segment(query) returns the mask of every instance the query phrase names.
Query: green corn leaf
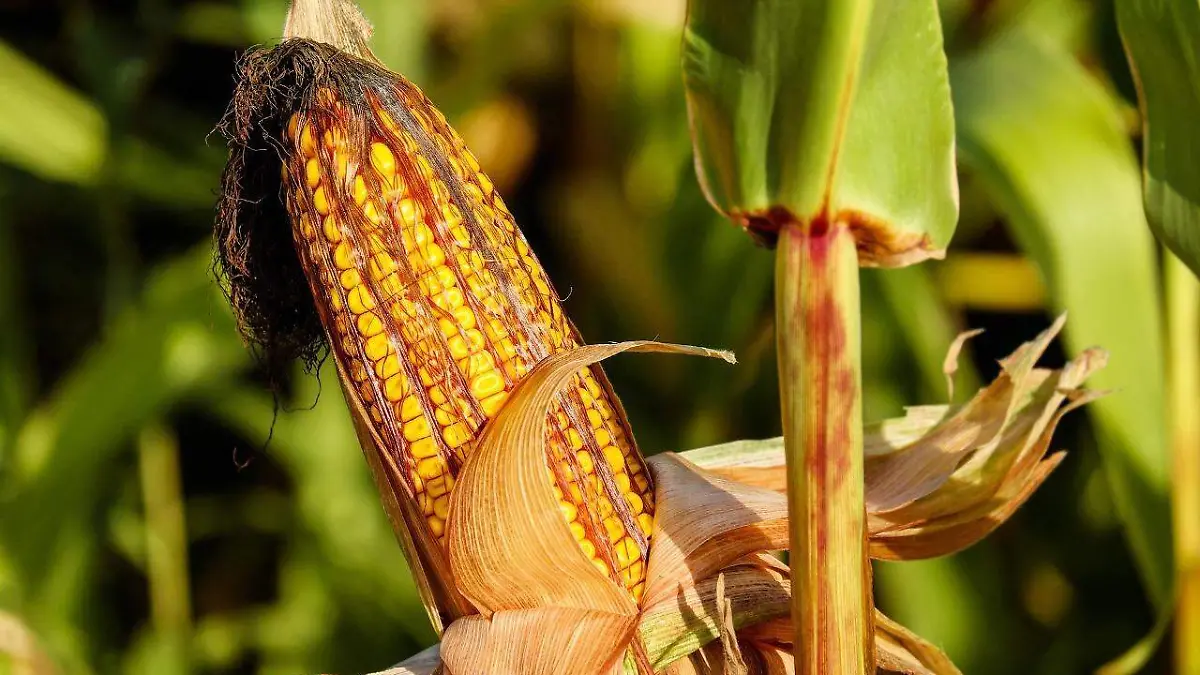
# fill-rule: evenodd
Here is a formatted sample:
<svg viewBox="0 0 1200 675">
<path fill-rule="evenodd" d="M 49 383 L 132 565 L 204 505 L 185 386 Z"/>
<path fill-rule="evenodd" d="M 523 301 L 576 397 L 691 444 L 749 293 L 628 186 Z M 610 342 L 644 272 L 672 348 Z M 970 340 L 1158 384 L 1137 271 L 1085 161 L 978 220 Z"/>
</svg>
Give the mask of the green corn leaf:
<svg viewBox="0 0 1200 675">
<path fill-rule="evenodd" d="M 723 213 L 753 228 L 759 219 L 779 219 L 781 209 L 804 224 L 826 214 L 847 216 L 860 226 L 857 236 L 863 263 L 894 266 L 941 254 L 952 233 L 957 216 L 953 121 L 939 19 L 935 2 L 897 2 L 861 0 L 852 2 L 762 0 L 740 3 L 692 0 L 683 45 L 685 83 L 700 177 L 711 202 Z"/>
<path fill-rule="evenodd" d="M 1162 331 L 1153 240 L 1146 227 L 1138 185 L 1137 163 L 1114 101 L 1064 50 L 1013 28 L 977 52 L 956 61 L 951 71 L 962 162 L 975 172 L 1005 216 L 1018 241 L 1040 266 L 1056 309 L 1070 311 L 1065 340 L 1071 353 L 1099 344 L 1111 352 L 1110 366 L 1094 378 L 1096 389 L 1113 388 L 1118 392 L 1094 404 L 1106 473 L 1115 502 L 1150 596 L 1160 605 L 1168 601 L 1172 570 L 1168 499 L 1169 461 L 1164 433 Z"/>
<path fill-rule="evenodd" d="M 1143 174 L 1146 208 L 1150 224 L 1160 239 L 1196 273 L 1200 275 L 1200 136 L 1197 132 L 1197 122 L 1200 118 L 1200 4 L 1193 0 L 1117 0 L 1116 7 L 1121 34 L 1138 87 L 1144 126 L 1144 161 Z"/>
<path fill-rule="evenodd" d="M 0 41 L 0 161 L 12 164 L 43 178 L 79 184 L 91 184 L 97 179 L 107 151 L 107 122 L 95 105 L 8 44 Z"/>
</svg>

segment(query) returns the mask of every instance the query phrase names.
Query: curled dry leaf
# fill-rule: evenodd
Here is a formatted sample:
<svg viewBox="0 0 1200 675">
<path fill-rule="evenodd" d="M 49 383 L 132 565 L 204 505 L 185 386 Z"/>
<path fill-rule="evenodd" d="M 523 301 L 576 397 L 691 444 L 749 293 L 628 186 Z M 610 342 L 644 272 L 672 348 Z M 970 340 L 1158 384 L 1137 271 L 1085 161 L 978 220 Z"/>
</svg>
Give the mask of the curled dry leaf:
<svg viewBox="0 0 1200 675">
<path fill-rule="evenodd" d="M 943 363 L 943 372 L 946 378 L 948 395 L 948 398 L 953 399 L 954 389 L 954 376 L 958 369 L 958 363 L 960 355 L 968 340 L 983 333 L 983 329 L 976 329 L 960 333 L 951 344 Z"/>
<path fill-rule="evenodd" d="M 1103 350 L 1088 350 L 1059 370 L 1034 369 L 1036 361 L 1062 326 L 1062 319 L 1002 362 L 1002 374 L 964 406 L 924 406 L 910 409 L 905 417 L 869 426 L 865 431 L 868 520 L 872 558 L 904 561 L 954 553 L 979 541 L 1010 517 L 1062 460 L 1062 455 L 1045 456 L 1060 417 L 1103 394 L 1079 391 L 1084 381 L 1107 362 Z M 786 490 L 782 438 L 759 441 L 743 441 L 682 453 L 683 458 L 731 480 L 780 491 Z"/>
<path fill-rule="evenodd" d="M 659 510 L 655 524 L 648 570 L 648 587 L 644 604 L 648 606 L 674 595 L 679 589 L 691 586 L 749 554 L 786 548 L 788 535 L 786 498 L 778 492 L 739 483 L 700 470 L 679 455 L 665 453 L 651 458 L 648 462 L 656 479 Z"/>
</svg>

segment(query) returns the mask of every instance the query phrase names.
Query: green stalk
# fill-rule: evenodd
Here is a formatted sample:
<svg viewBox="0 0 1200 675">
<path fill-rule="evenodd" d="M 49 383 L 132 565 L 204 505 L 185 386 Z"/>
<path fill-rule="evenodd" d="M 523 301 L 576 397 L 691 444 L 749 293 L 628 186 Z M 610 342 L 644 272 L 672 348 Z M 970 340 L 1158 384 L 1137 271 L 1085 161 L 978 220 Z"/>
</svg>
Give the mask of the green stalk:
<svg viewBox="0 0 1200 675">
<path fill-rule="evenodd" d="M 789 517 L 791 526 L 790 556 L 797 673 L 808 675 L 863 675 L 874 671 L 870 569 L 866 549 L 862 433 L 861 339 L 858 260 L 854 238 L 846 225 L 819 218 L 805 229 L 795 222 L 783 225 L 778 242 L 776 269 L 776 321 L 782 412 L 788 480 Z"/>
<path fill-rule="evenodd" d="M 1200 673 L 1200 411 L 1200 283 L 1184 263 L 1168 252 L 1165 256 L 1165 279 L 1167 296 L 1169 404 L 1174 461 L 1173 513 L 1178 595 L 1175 644 L 1178 673 Z"/>
<path fill-rule="evenodd" d="M 191 628 L 191 610 L 187 553 L 187 537 L 176 439 L 170 431 L 158 425 L 151 425 L 142 431 L 138 445 L 139 470 L 145 511 L 146 567 L 153 629 L 161 643 L 163 666 L 180 673 L 188 671 L 186 644 Z"/>
</svg>

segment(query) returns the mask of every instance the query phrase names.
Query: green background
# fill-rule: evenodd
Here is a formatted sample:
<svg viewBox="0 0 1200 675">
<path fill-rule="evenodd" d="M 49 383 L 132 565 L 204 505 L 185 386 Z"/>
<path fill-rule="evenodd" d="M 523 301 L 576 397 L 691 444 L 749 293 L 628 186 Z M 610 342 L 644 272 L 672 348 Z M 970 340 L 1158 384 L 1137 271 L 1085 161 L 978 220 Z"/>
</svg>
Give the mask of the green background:
<svg viewBox="0 0 1200 675">
<path fill-rule="evenodd" d="M 212 131 L 232 91 L 235 56 L 248 45 L 271 41 L 283 23 L 282 0 L 6 1 L 0 13 L 0 634 L 34 637 L 0 641 L 0 673 L 358 673 L 385 668 L 431 642 L 432 634 L 372 488 L 332 375 L 301 372 L 272 389 L 243 347 L 211 271 L 211 223 L 225 145 Z M 1115 359 L 1101 385 L 1119 390 L 1102 404 L 1067 418 L 1054 446 L 1073 451 L 1040 492 L 989 540 L 951 559 L 877 566 L 876 593 L 882 609 L 946 650 L 966 674 L 1086 673 L 1117 655 L 1151 629 L 1154 601 L 1169 591 L 1157 258 L 1138 200 L 1136 102 L 1109 3 L 1078 0 L 943 1 L 941 5 L 959 133 L 962 216 L 946 262 L 863 274 L 864 368 L 868 419 L 899 414 L 902 404 L 945 402 L 941 357 L 958 329 L 982 327 L 957 378 L 956 399 L 998 371 L 995 361 L 1069 309 L 1068 332 L 1046 363 L 1095 343 L 1111 348 Z M 462 131 L 499 187 L 566 300 L 566 309 L 590 341 L 650 338 L 734 349 L 739 366 L 666 358 L 615 359 L 608 368 L 645 452 L 779 434 L 771 313 L 772 255 L 713 214 L 696 182 L 679 66 L 683 0 L 372 0 L 361 3 L 376 27 L 375 51 L 387 64 L 417 82 Z"/>
</svg>

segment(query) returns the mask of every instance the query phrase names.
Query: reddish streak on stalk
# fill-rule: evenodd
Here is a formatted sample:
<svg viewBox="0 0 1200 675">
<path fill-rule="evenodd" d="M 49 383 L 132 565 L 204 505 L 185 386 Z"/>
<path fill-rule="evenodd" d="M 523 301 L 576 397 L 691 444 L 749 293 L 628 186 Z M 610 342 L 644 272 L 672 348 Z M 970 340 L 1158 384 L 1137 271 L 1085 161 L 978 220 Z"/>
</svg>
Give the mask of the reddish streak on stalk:
<svg viewBox="0 0 1200 675">
<path fill-rule="evenodd" d="M 779 226 L 777 277 L 778 344 L 785 441 L 788 461 L 793 589 L 793 620 L 797 630 L 797 672 L 806 675 L 862 675 L 873 671 L 869 564 L 866 557 L 865 516 L 863 501 L 858 266 L 854 235 L 848 223 L 821 215 L 805 227 L 794 220 Z"/>
</svg>

